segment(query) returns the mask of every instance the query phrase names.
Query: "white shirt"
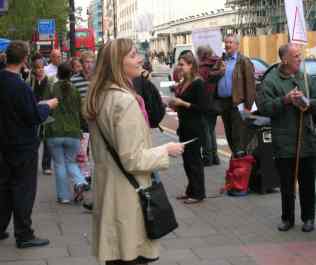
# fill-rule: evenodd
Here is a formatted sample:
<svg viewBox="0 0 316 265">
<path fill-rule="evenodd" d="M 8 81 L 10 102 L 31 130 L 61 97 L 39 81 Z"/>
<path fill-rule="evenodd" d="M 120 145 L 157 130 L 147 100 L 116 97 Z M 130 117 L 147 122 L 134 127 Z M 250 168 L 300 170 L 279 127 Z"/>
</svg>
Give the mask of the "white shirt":
<svg viewBox="0 0 316 265">
<path fill-rule="evenodd" d="M 44 67 L 45 74 L 49 77 L 56 77 L 57 73 L 57 66 L 52 64 L 50 64 Z"/>
</svg>

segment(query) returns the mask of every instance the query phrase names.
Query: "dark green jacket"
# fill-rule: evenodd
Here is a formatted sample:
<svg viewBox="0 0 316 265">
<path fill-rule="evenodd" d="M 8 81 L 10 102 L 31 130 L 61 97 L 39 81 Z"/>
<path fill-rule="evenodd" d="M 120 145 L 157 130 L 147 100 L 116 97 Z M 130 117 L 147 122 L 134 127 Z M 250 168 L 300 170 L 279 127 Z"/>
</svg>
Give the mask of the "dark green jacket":
<svg viewBox="0 0 316 265">
<path fill-rule="evenodd" d="M 262 89 L 258 106 L 259 112 L 263 115 L 271 118 L 272 128 L 272 141 L 275 158 L 292 158 L 296 156 L 297 139 L 298 135 L 299 119 L 299 109 L 291 104 L 284 104 L 283 99 L 297 84 L 300 90 L 304 91 L 305 96 L 306 95 L 305 88 L 304 76 L 302 73 L 298 73 L 294 76 L 287 76 L 280 71 L 279 66 L 270 72 L 263 81 Z M 309 78 L 311 104 L 308 111 L 304 112 L 303 129 L 303 137 L 301 153 L 301 157 L 315 156 L 316 152 L 316 138 L 310 128 L 310 120 L 312 113 L 316 114 L 316 84 L 311 82 Z"/>
<path fill-rule="evenodd" d="M 56 109 L 52 111 L 52 116 L 55 120 L 55 121 L 47 125 L 45 131 L 45 138 L 58 137 L 65 137 L 80 138 L 81 133 L 80 130 L 81 103 L 80 92 L 69 82 L 71 88 L 67 96 L 63 95 L 62 86 L 62 82 L 66 81 L 57 81 L 54 85 L 49 97 L 52 98 L 57 97 L 59 100 L 59 104 Z"/>
</svg>

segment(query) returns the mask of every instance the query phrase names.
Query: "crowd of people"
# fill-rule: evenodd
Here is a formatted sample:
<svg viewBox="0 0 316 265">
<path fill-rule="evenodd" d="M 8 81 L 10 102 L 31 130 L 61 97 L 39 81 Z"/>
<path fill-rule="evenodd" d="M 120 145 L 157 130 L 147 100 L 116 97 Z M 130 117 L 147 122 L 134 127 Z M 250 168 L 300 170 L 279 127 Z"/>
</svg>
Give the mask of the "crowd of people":
<svg viewBox="0 0 316 265">
<path fill-rule="evenodd" d="M 198 47 L 197 58 L 190 50 L 181 53 L 173 76 L 177 83 L 174 97 L 170 98 L 168 105 L 178 113 L 179 125 L 177 131 L 179 142 L 171 142 L 154 147 L 151 138 L 152 118 L 149 102 L 142 90 L 150 87 L 149 73 L 144 68 L 144 62 L 130 39 L 116 39 L 105 44 L 99 50 L 97 60 L 91 52 L 83 52 L 80 57 L 63 62 L 60 50 L 51 50 L 50 64 L 46 65 L 44 59 L 39 53 L 32 57 L 28 77 L 25 73 L 29 53 L 27 45 L 21 41 L 12 41 L 6 52 L 6 64 L 0 74 L 0 159 L 1 167 L 0 190 L 0 241 L 10 236 L 6 231 L 12 215 L 14 219 L 14 234 L 18 248 L 48 245 L 50 240 L 38 238 L 31 227 L 31 215 L 36 193 L 38 153 L 40 140 L 43 142 L 42 168 L 44 174 L 52 174 L 52 163 L 56 182 L 56 202 L 62 204 L 82 201 L 86 190 L 90 189 L 92 181 L 93 203 L 89 206 L 93 211 L 93 248 L 95 256 L 107 265 L 127 265 L 146 264 L 159 258 L 158 241 L 149 239 L 146 234 L 142 210 L 137 192 L 127 179 L 108 149 L 108 144 L 115 150 L 124 169 L 135 177 L 144 189 L 161 180 L 158 171 L 169 168 L 169 157 L 182 155 L 184 170 L 189 181 L 185 191 L 176 197 L 187 205 L 201 203 L 206 199 L 204 167 L 220 163 L 217 151 L 215 128 L 217 116 L 222 116 L 227 140 L 232 153 L 232 159 L 246 153 L 248 138 L 246 125 L 238 106 L 243 103 L 243 111 L 249 113 L 257 95 L 260 99 L 258 109 L 264 115 L 271 117 L 275 161 L 281 180 L 282 222 L 278 229 L 285 232 L 294 226 L 294 205 L 295 191 L 294 170 L 298 119 L 302 115 L 304 141 L 301 148 L 299 174 L 299 186 L 303 225 L 302 230 L 307 233 L 314 229 L 314 167 L 316 137 L 309 123 L 316 107 L 316 85 L 310 82 L 310 100 L 308 105 L 303 107 L 300 100 L 306 93 L 304 78 L 299 72 L 300 58 L 299 50 L 294 45 L 288 44 L 280 48 L 281 65 L 267 75 L 259 95 L 256 91 L 253 66 L 250 60 L 238 51 L 239 43 L 236 35 L 225 36 L 225 52 L 222 57 L 217 57 L 209 47 Z M 94 168 L 92 177 L 91 163 L 92 157 Z"/>
</svg>

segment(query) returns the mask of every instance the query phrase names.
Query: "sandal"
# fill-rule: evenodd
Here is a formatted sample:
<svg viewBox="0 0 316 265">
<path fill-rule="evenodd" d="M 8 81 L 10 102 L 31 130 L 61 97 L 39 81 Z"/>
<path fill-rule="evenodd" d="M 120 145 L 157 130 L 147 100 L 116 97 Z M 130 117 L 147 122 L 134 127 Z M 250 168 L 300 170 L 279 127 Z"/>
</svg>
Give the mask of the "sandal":
<svg viewBox="0 0 316 265">
<path fill-rule="evenodd" d="M 199 203 L 203 201 L 203 199 L 196 199 L 192 198 L 188 198 L 183 202 L 186 204 L 194 204 Z"/>
<path fill-rule="evenodd" d="M 187 200 L 189 197 L 188 196 L 184 194 L 181 194 L 175 197 L 177 198 L 175 199 L 180 200 Z"/>
</svg>

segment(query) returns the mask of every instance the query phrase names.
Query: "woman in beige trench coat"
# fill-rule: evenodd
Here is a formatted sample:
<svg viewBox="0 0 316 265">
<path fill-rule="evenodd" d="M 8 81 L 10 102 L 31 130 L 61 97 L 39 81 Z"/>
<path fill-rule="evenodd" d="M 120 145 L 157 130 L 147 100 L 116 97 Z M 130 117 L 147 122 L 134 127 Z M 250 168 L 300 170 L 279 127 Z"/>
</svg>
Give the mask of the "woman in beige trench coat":
<svg viewBox="0 0 316 265">
<path fill-rule="evenodd" d="M 105 261 L 107 265 L 130 264 L 143 264 L 159 259 L 158 242 L 147 238 L 144 225 L 143 216 L 138 195 L 119 168 L 108 151 L 100 133 L 100 129 L 117 153 L 125 169 L 134 175 L 142 186 L 147 187 L 151 185 L 151 171 L 168 168 L 169 162 L 169 156 L 175 156 L 183 153 L 183 145 L 178 143 L 170 143 L 156 147 L 152 147 L 151 137 L 143 102 L 141 97 L 137 96 L 132 87 L 132 79 L 140 75 L 142 68 L 142 61 L 130 39 L 117 39 L 106 44 L 99 54 L 96 70 L 95 77 L 90 86 L 86 106 L 86 110 L 91 136 L 93 157 L 95 162 L 93 231 L 93 247 L 94 253 L 100 261 Z"/>
</svg>

